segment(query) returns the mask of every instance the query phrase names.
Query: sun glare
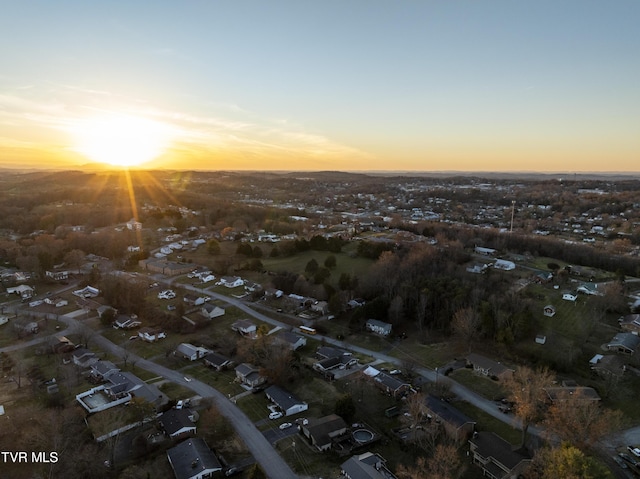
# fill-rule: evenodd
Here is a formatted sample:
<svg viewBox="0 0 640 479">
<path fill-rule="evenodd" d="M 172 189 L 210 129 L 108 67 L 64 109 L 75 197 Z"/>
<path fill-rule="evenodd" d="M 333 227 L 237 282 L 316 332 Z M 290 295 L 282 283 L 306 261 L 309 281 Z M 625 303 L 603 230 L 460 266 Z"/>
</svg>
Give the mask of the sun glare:
<svg viewBox="0 0 640 479">
<path fill-rule="evenodd" d="M 168 125 L 142 117 L 127 115 L 119 115 L 113 114 L 82 120 L 70 129 L 76 141 L 73 150 L 94 161 L 122 167 L 137 166 L 152 160 L 161 155 L 167 147 L 171 138 L 171 130 Z"/>
</svg>

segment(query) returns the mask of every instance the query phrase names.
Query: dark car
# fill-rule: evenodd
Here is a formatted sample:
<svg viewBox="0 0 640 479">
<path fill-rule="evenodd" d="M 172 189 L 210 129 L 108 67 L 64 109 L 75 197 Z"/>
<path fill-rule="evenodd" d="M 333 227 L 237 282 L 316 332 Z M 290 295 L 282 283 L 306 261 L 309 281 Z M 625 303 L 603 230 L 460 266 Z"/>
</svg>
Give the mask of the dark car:
<svg viewBox="0 0 640 479">
<path fill-rule="evenodd" d="M 629 455 L 625 453 L 619 453 L 618 455 L 621 459 L 630 464 L 633 466 L 637 466 L 638 464 L 638 462 L 633 458 Z"/>
</svg>

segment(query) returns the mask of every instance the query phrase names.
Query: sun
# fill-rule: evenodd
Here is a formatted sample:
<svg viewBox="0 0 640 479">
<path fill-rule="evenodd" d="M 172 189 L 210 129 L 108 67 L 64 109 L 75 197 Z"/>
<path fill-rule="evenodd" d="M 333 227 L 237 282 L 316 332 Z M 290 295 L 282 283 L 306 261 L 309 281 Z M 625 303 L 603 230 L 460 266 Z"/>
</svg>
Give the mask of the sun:
<svg viewBox="0 0 640 479">
<path fill-rule="evenodd" d="M 74 150 L 93 161 L 121 167 L 127 167 L 140 165 L 156 158 L 165 152 L 171 139 L 171 128 L 166 124 L 140 116 L 136 116 L 125 114 L 107 114 L 78 121 L 70 130 L 75 140 Z"/>
</svg>

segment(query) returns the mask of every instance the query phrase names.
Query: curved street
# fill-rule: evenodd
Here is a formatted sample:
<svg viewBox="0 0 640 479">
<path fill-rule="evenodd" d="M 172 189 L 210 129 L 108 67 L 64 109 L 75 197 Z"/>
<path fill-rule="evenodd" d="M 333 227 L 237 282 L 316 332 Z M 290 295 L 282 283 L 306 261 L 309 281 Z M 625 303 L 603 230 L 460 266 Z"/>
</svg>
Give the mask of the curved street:
<svg viewBox="0 0 640 479">
<path fill-rule="evenodd" d="M 120 358 L 127 354 L 130 359 L 136 360 L 136 366 L 190 389 L 199 396 L 212 399 L 222 414 L 228 418 L 256 460 L 261 466 L 268 477 L 272 479 L 293 479 L 298 477 L 276 451 L 264 436 L 238 407 L 216 389 L 196 379 L 186 381 L 181 373 L 135 355 L 115 344 L 100 334 L 96 334 L 92 339 L 104 351 Z M 521 423 L 512 415 L 503 414 L 496 403 L 479 395 L 452 379 L 446 378 L 452 393 L 499 420 L 521 430 Z M 206 295 L 237 308 L 256 319 L 277 327 L 290 328 L 291 326 L 274 319 L 255 310 L 242 300 L 186 284 L 174 283 L 186 290 Z M 384 353 L 373 351 L 326 336 L 318 335 L 314 338 L 321 338 L 325 343 L 360 353 L 397 366 L 402 367 L 402 360 Z M 609 453 L 613 453 L 620 440 L 630 443 L 640 442 L 640 425 L 615 434 L 603 442 Z M 70 313 L 57 318 L 66 324 L 67 328 L 54 334 L 62 335 L 80 331 L 87 327 Z M 48 340 L 50 336 L 42 336 L 31 340 L 0 348 L 0 352 L 10 352 L 42 343 Z M 415 372 L 430 382 L 437 382 L 439 376 L 437 371 L 423 367 L 416 367 Z M 544 431 L 532 424 L 528 429 L 529 434 L 541 436 Z M 175 284 L 165 278 L 154 278 L 168 285 Z"/>
</svg>

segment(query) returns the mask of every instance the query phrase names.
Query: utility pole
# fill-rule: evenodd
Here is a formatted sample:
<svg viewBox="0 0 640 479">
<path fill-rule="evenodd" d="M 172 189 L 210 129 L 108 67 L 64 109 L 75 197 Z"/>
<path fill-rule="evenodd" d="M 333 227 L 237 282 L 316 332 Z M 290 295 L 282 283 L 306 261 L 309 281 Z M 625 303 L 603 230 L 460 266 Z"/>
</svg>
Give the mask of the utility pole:
<svg viewBox="0 0 640 479">
<path fill-rule="evenodd" d="M 512 233 L 513 229 L 514 216 L 515 210 L 515 205 L 516 201 L 514 200 L 512 200 L 512 211 L 511 220 L 510 233 Z"/>
</svg>

